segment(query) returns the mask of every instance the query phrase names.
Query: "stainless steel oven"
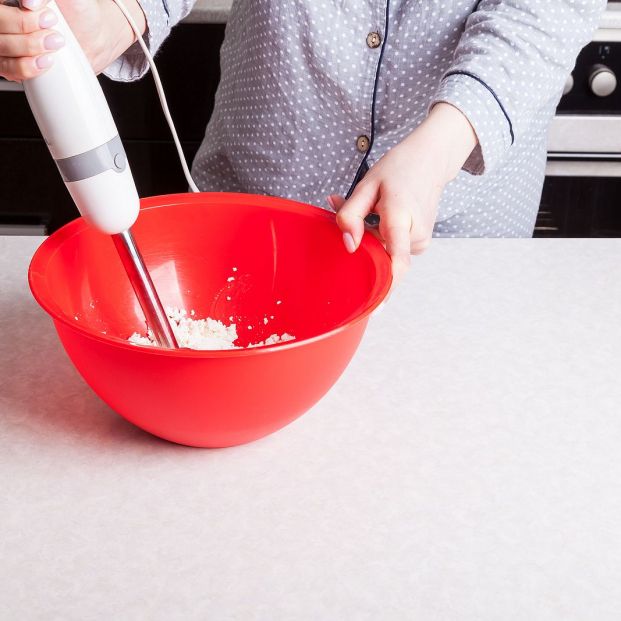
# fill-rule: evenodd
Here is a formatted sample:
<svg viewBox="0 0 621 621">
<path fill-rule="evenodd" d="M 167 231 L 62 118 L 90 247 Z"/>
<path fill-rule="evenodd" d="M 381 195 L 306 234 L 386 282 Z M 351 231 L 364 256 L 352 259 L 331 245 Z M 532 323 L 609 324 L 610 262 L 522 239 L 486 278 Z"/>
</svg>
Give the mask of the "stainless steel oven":
<svg viewBox="0 0 621 621">
<path fill-rule="evenodd" d="M 547 175 L 535 232 L 536 236 L 621 237 L 621 2 L 610 2 L 593 41 L 579 55 L 574 69 L 566 84 L 565 91 L 549 134 Z"/>
</svg>

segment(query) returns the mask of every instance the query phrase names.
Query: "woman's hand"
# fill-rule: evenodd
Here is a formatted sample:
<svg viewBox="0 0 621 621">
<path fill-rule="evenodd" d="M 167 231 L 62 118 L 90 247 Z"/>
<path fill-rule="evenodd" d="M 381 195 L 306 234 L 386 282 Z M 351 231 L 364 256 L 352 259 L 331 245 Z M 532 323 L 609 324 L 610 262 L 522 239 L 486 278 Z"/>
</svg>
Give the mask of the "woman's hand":
<svg viewBox="0 0 621 621">
<path fill-rule="evenodd" d="M 335 194 L 327 200 L 337 212 L 337 221 L 342 231 L 345 245 L 349 252 L 355 252 L 361 241 L 365 229 L 364 219 L 371 211 L 381 216 L 377 237 L 385 244 L 392 260 L 393 278 L 396 283 L 409 268 L 411 254 L 419 254 L 427 248 L 431 240 L 438 205 L 445 185 L 455 177 L 477 144 L 476 134 L 466 117 L 456 108 L 448 104 L 440 103 L 434 106 L 426 120 L 404 140 L 391 150 L 368 171 L 347 201 Z"/>
<path fill-rule="evenodd" d="M 48 69 L 54 62 L 54 52 L 64 45 L 64 38 L 53 29 L 57 21 L 55 12 L 47 8 L 47 0 L 22 0 L 22 8 L 0 4 L 0 75 L 10 80 L 21 81 L 34 77 Z M 112 0 L 57 0 L 58 5 L 96 72 L 100 72 L 127 49 L 135 41 L 135 37 L 126 19 Z M 145 16 L 136 0 L 123 0 L 125 4 L 143 33 L 146 27 Z"/>
</svg>

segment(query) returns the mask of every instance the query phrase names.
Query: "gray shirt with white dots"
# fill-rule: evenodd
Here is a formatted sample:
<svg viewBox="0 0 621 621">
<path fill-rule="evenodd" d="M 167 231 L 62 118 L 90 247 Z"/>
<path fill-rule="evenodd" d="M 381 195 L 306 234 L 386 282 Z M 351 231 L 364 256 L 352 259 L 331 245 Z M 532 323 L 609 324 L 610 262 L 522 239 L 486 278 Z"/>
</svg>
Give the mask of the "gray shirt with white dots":
<svg viewBox="0 0 621 621">
<path fill-rule="evenodd" d="M 236 191 L 283 196 L 325 207 L 328 194 L 347 194 L 366 166 L 370 167 L 421 123 L 434 103 L 444 101 L 458 107 L 472 123 L 480 142 L 457 178 L 448 185 L 442 196 L 434 236 L 532 236 L 544 177 L 547 129 L 579 50 L 590 40 L 606 0 L 234 0 L 221 53 L 222 76 L 213 113 L 192 171 L 201 190 Z M 154 52 L 175 24 L 189 12 L 193 3 L 188 0 L 140 0 L 148 21 L 148 44 Z M 136 45 L 106 71 L 113 78 L 127 80 L 138 78 L 148 69 Z"/>
</svg>

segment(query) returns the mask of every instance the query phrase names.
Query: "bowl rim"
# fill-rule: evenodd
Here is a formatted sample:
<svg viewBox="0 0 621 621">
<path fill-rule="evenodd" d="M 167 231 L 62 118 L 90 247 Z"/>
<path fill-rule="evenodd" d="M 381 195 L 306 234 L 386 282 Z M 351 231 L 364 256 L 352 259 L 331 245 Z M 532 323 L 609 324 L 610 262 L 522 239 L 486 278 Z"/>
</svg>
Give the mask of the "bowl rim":
<svg viewBox="0 0 621 621">
<path fill-rule="evenodd" d="M 378 275 L 386 274 L 385 282 L 374 291 L 367 306 L 359 315 L 342 325 L 316 336 L 256 347 L 219 350 L 196 350 L 187 348 L 171 349 L 135 344 L 118 337 L 94 332 L 84 327 L 78 322 L 73 322 L 38 289 L 37 280 L 43 278 L 47 265 L 54 257 L 62 242 L 80 233 L 90 226 L 83 217 L 78 217 L 48 236 L 36 250 L 30 262 L 28 270 L 28 284 L 33 297 L 55 322 L 59 322 L 87 337 L 105 344 L 154 355 L 194 358 L 234 357 L 265 354 L 291 349 L 327 339 L 365 320 L 385 299 L 392 285 L 391 260 L 383 245 L 372 235 L 365 232 L 359 250 L 363 247 L 370 255 L 381 257 L 380 262 L 373 263 L 380 266 Z M 140 212 L 182 204 L 203 203 L 207 200 L 211 204 L 250 202 L 256 205 L 278 210 L 299 213 L 303 209 L 312 217 L 320 217 L 336 222 L 336 214 L 323 208 L 285 198 L 243 193 L 223 192 L 201 192 L 158 195 L 140 199 Z"/>
</svg>

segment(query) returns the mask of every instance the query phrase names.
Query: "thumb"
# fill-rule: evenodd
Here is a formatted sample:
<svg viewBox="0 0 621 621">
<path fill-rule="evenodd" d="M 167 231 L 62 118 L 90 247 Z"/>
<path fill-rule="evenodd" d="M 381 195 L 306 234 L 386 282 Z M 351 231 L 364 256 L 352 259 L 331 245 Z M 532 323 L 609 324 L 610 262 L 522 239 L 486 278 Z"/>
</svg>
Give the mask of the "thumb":
<svg viewBox="0 0 621 621">
<path fill-rule="evenodd" d="M 355 252 L 360 244 L 365 230 L 364 223 L 365 216 L 372 211 L 376 203 L 378 190 L 376 185 L 368 182 L 366 184 L 361 182 L 356 188 L 350 198 L 346 200 L 338 209 L 337 214 L 337 223 L 339 227 L 343 232 L 343 238 L 345 246 L 349 252 Z"/>
</svg>

